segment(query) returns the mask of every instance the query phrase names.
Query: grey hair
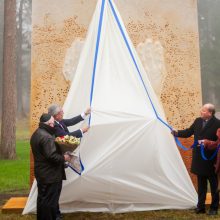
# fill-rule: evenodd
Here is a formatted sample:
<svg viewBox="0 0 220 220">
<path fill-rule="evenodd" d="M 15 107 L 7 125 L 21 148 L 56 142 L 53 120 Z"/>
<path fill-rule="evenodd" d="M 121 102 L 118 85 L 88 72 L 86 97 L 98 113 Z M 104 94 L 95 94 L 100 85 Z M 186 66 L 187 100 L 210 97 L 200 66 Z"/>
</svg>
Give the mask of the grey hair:
<svg viewBox="0 0 220 220">
<path fill-rule="evenodd" d="M 53 116 L 57 115 L 62 109 L 63 108 L 59 105 L 57 104 L 53 104 L 49 106 L 48 110 L 48 114 L 52 115 Z"/>
<path fill-rule="evenodd" d="M 212 112 L 213 117 L 215 114 L 215 106 L 213 104 L 209 103 L 205 104 L 204 107 L 206 107 L 211 114 Z"/>
</svg>

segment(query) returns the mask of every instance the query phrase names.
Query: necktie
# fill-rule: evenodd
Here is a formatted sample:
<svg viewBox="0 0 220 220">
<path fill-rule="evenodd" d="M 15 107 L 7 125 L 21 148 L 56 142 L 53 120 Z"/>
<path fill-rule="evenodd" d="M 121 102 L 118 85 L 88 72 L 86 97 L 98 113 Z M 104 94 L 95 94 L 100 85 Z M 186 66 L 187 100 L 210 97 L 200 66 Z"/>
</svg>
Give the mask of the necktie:
<svg viewBox="0 0 220 220">
<path fill-rule="evenodd" d="M 63 130 L 65 130 L 61 123 L 59 123 Z"/>
<path fill-rule="evenodd" d="M 58 125 L 59 124 L 63 130 L 65 130 L 63 126 L 60 122 L 56 121 Z"/>
<path fill-rule="evenodd" d="M 209 120 L 203 120 L 202 128 L 204 128 L 206 125 L 208 121 Z"/>
</svg>

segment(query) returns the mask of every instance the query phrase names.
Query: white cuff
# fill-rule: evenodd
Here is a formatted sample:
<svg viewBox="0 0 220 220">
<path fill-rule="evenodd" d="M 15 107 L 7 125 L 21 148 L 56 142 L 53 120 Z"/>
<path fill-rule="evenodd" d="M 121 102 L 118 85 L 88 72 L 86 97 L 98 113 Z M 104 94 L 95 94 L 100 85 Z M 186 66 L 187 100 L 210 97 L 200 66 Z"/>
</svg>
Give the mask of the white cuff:
<svg viewBox="0 0 220 220">
<path fill-rule="evenodd" d="M 82 114 L 81 112 L 81 116 L 84 120 L 86 116 L 84 112 Z"/>
<path fill-rule="evenodd" d="M 83 131 L 80 129 L 82 137 L 83 137 Z"/>
</svg>

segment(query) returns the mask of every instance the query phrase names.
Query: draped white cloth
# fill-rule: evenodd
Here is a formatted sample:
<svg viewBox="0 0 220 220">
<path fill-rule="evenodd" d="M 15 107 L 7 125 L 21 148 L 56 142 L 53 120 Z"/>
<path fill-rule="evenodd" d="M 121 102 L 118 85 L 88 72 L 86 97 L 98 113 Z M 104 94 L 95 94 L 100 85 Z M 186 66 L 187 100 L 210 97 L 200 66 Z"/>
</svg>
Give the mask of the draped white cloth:
<svg viewBox="0 0 220 220">
<path fill-rule="evenodd" d="M 159 118 L 166 122 L 164 113 L 152 88 L 142 65 L 129 38 L 120 16 L 112 0 L 99 0 L 90 25 L 85 43 L 79 61 L 73 81 L 64 105 L 65 118 L 70 118 L 84 110 L 91 104 L 92 111 L 89 132 L 84 135 L 79 150 L 84 169 L 81 176 L 75 173 L 70 168 L 66 169 L 67 180 L 63 182 L 63 187 L 60 200 L 61 211 L 65 213 L 80 211 L 103 212 L 110 212 L 117 213 L 122 212 L 165 209 L 185 209 L 195 207 L 197 200 L 197 195 L 187 171 L 169 129 Z M 36 211 L 37 186 L 34 182 L 23 214 Z M 93 69 L 96 62 L 96 70 Z"/>
</svg>

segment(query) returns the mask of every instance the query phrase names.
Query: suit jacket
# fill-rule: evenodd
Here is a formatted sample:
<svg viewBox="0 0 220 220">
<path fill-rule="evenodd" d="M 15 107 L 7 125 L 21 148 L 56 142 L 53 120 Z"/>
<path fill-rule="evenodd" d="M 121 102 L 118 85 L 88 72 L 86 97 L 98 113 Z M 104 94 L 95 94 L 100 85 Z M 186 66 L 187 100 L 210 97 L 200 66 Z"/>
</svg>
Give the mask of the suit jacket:
<svg viewBox="0 0 220 220">
<path fill-rule="evenodd" d="M 70 126 L 72 126 L 78 123 L 83 120 L 85 120 L 80 116 L 82 115 L 79 115 L 70 119 L 65 119 L 61 120 L 58 124 L 55 120 L 54 129 L 55 127 L 55 135 L 56 137 L 61 136 L 70 135 L 78 138 L 82 137 L 82 133 L 81 130 L 78 129 L 78 130 L 71 132 L 70 133 L 67 127 Z"/>
<path fill-rule="evenodd" d="M 39 127 L 36 131 L 35 131 L 31 137 L 30 142 L 34 158 L 34 172 L 36 179 L 38 183 L 46 184 L 57 183 L 55 182 L 60 182 L 64 179 L 66 179 L 66 177 L 64 169 L 64 158 L 58 146 L 55 144 L 54 139 L 54 129 L 47 125 L 40 122 Z"/>
<path fill-rule="evenodd" d="M 210 139 L 208 140 L 216 141 L 217 139 L 216 132 L 219 127 L 220 129 L 220 120 L 219 120 L 213 116 L 207 123 L 203 129 L 202 125 L 203 127 L 203 119 L 201 118 L 196 118 L 192 125 L 188 128 L 184 130 L 179 130 L 178 133 L 178 137 L 181 137 L 186 138 L 191 136 L 194 135 L 194 139 L 197 140 Z M 201 155 L 200 146 L 197 146 L 193 148 L 192 158 L 191 171 L 191 172 L 197 175 L 198 175 L 206 176 L 215 175 L 215 169 L 214 165 L 216 161 L 216 156 L 214 159 L 210 160 L 204 160 Z M 207 158 L 210 158 L 212 154 L 213 155 L 214 151 L 212 150 L 206 150 L 205 148 L 205 154 Z"/>
</svg>

